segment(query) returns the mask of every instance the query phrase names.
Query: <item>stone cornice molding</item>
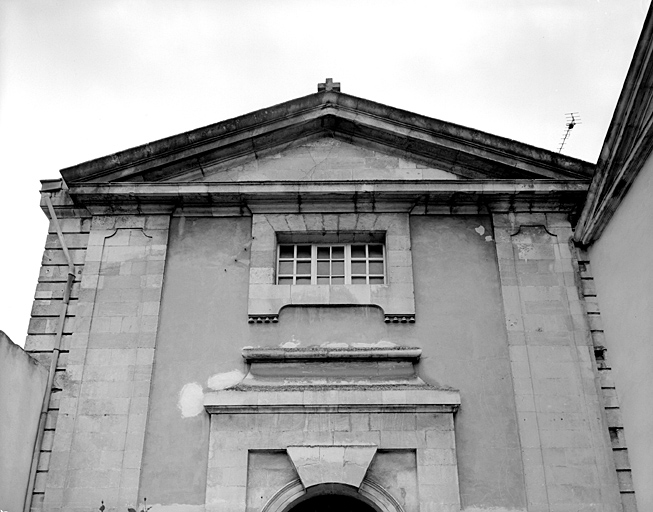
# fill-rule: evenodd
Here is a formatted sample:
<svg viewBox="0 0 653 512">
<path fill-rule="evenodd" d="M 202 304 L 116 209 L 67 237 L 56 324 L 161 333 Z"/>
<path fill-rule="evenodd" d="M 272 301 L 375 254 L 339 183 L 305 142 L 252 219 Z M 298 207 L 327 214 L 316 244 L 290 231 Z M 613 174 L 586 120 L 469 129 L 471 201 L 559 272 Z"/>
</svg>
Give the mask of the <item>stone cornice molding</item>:
<svg viewBox="0 0 653 512">
<path fill-rule="evenodd" d="M 77 183 L 129 181 L 162 181 L 177 178 L 192 171 L 231 165 L 243 158 L 256 158 L 312 137 L 328 136 L 398 155 L 469 178 L 589 179 L 595 170 L 593 164 L 508 139 L 337 92 L 327 91 L 306 96 L 235 118 L 153 142 L 64 169 L 60 172 L 68 185 Z"/>
<path fill-rule="evenodd" d="M 495 211 L 572 211 L 582 203 L 590 183 L 585 180 L 423 180 L 384 181 L 372 182 L 344 181 L 314 182 L 292 182 L 288 181 L 223 183 L 128 183 L 74 184 L 67 190 L 75 205 L 86 208 L 94 214 L 131 213 L 172 213 L 175 209 L 210 208 L 225 208 L 241 214 L 258 213 L 361 212 L 414 212 L 415 208 L 429 214 L 429 208 L 438 207 L 450 208 L 468 206 L 482 210 L 489 208 Z"/>
<path fill-rule="evenodd" d="M 289 390 L 277 389 L 261 390 L 256 387 L 243 387 L 242 389 L 207 392 L 204 396 L 204 406 L 209 414 L 230 413 L 234 414 L 327 413 L 343 412 L 361 413 L 365 412 L 378 413 L 420 412 L 425 413 L 454 413 L 460 405 L 460 395 L 457 390 L 439 389 L 428 386 L 390 386 L 386 389 L 342 389 L 293 389 Z"/>
<path fill-rule="evenodd" d="M 578 222 L 574 239 L 582 245 L 587 246 L 599 238 L 653 150 L 653 10 L 649 9 L 630 67 L 596 166 L 597 170 L 590 187 L 585 205 Z"/>
<path fill-rule="evenodd" d="M 271 347 L 246 347 L 242 353 L 249 366 L 249 373 L 237 386 L 225 390 L 209 391 L 204 395 L 204 406 L 210 414 L 225 412 L 245 414 L 256 413 L 315 413 L 338 412 L 421 412 L 454 413 L 460 404 L 460 393 L 454 389 L 431 386 L 419 378 L 415 366 L 421 355 L 421 349 L 414 347 L 348 347 L 336 348 L 314 346 L 289 348 Z"/>
<path fill-rule="evenodd" d="M 291 349 L 276 347 L 259 347 L 243 348 L 242 355 L 247 363 L 277 361 L 318 361 L 393 360 L 417 362 L 421 357 L 422 349 L 417 347 L 400 347 L 364 347 L 358 348 L 354 347 L 340 348 L 318 347 L 296 348 Z"/>
</svg>

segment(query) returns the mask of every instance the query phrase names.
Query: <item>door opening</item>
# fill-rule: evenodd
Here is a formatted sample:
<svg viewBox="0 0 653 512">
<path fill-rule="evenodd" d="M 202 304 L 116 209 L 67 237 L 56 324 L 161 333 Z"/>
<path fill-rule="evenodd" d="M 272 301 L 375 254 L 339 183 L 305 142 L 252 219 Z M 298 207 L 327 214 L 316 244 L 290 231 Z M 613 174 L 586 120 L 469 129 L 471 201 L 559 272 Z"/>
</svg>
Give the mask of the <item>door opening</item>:
<svg viewBox="0 0 653 512">
<path fill-rule="evenodd" d="M 340 495 L 325 494 L 318 495 L 302 501 L 287 511 L 289 512 L 375 512 L 374 508 L 360 500 L 350 496 Z"/>
</svg>

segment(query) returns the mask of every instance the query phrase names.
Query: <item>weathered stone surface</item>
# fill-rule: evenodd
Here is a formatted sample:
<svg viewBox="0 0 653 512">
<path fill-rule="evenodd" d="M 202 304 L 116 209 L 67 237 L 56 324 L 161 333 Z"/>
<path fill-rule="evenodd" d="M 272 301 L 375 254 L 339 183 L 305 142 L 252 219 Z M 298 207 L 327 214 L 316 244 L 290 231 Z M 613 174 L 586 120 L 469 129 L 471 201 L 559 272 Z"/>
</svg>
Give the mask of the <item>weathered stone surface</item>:
<svg viewBox="0 0 653 512">
<path fill-rule="evenodd" d="M 595 378 L 587 344 L 590 329 L 600 329 L 599 321 L 592 316 L 588 322 L 574 284 L 574 257 L 569 250 L 566 228 L 562 219 L 535 214 L 519 214 L 513 217 L 500 215 L 495 216 L 495 239 L 502 240 L 498 252 L 507 329 L 515 334 L 510 340 L 511 363 L 519 424 L 529 510 L 551 509 L 571 503 L 590 507 L 600 502 L 607 510 L 618 510 L 621 505 L 614 471 L 607 442 L 607 427 L 601 420 L 598 411 L 600 402 L 594 382 Z M 584 296 L 595 295 L 592 280 L 582 279 Z M 546 223 L 551 220 L 555 222 L 551 227 Z"/>
<path fill-rule="evenodd" d="M 69 308 L 69 315 L 75 315 L 76 333 L 69 342 L 74 354 L 66 371 L 61 377 L 64 396 L 59 406 L 67 421 L 58 420 L 52 447 L 60 453 L 56 468 L 48 468 L 48 486 L 45 490 L 44 507 L 48 509 L 93 506 L 96 493 L 84 493 L 89 489 L 103 489 L 103 500 L 128 506 L 136 503 L 153 357 L 153 350 L 140 337 L 156 333 L 163 268 L 162 264 L 148 273 L 148 265 L 161 259 L 165 252 L 166 229 L 143 231 L 145 218 L 118 217 L 111 223 L 113 230 L 95 230 L 107 226 L 106 218 L 94 224 L 88 239 L 90 245 L 78 299 Z M 60 301 L 52 299 L 36 301 L 33 312 L 41 317 L 55 314 Z M 58 487 L 57 482 L 65 483 L 65 494 L 50 491 Z M 78 468 L 90 459 L 95 460 L 92 468 Z M 156 292 L 145 301 L 145 293 L 150 290 Z M 47 324 L 40 332 L 48 332 Z M 83 292 L 93 288 L 91 295 Z"/>
</svg>

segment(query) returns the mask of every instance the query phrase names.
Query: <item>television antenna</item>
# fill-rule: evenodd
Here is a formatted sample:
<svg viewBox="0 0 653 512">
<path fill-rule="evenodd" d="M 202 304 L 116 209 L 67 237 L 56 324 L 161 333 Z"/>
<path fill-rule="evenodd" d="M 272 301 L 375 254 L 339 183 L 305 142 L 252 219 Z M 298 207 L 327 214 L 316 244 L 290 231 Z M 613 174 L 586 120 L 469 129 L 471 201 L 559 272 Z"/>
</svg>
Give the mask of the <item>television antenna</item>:
<svg viewBox="0 0 653 512">
<path fill-rule="evenodd" d="M 558 151 L 560 154 L 564 146 L 570 135 L 571 131 L 577 124 L 581 124 L 580 116 L 578 112 L 571 112 L 565 114 L 566 120 L 566 128 L 558 149 Z"/>
</svg>

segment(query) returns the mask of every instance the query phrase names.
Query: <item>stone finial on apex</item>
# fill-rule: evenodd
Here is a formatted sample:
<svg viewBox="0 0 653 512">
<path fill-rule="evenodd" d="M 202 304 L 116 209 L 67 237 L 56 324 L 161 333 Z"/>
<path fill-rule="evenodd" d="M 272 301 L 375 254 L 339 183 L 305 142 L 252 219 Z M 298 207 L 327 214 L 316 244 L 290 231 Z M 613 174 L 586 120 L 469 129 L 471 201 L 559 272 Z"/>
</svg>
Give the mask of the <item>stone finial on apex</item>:
<svg viewBox="0 0 653 512">
<path fill-rule="evenodd" d="M 336 92 L 340 92 L 340 84 L 341 83 L 337 82 L 334 83 L 332 78 L 326 78 L 326 82 L 324 83 L 319 83 L 318 86 L 318 92 L 332 91 Z"/>
</svg>

